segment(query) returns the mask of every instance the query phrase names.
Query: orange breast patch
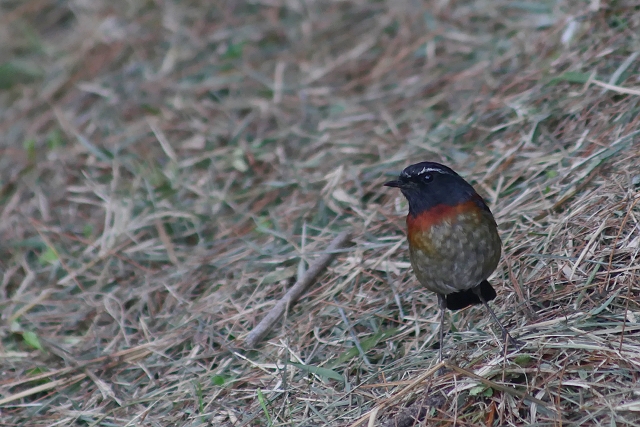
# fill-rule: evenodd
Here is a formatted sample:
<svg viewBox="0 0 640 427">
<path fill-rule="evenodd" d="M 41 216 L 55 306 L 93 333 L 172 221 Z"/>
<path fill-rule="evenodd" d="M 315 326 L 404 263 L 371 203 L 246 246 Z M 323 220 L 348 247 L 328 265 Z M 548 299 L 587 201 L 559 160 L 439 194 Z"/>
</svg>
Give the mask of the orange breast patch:
<svg viewBox="0 0 640 427">
<path fill-rule="evenodd" d="M 439 205 L 423 212 L 415 216 L 408 215 L 406 220 L 409 237 L 411 240 L 411 235 L 415 233 L 419 233 L 423 231 L 427 231 L 435 225 L 447 220 L 454 220 L 457 215 L 465 213 L 470 214 L 476 213 L 480 210 L 478 206 L 473 200 L 453 206 L 444 205 Z"/>
</svg>

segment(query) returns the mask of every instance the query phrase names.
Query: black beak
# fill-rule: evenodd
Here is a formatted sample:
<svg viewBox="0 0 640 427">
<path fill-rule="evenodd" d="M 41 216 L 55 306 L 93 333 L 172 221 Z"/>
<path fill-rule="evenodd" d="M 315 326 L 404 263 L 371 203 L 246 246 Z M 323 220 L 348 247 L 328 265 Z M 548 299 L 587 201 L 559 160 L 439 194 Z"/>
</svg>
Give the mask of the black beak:
<svg viewBox="0 0 640 427">
<path fill-rule="evenodd" d="M 398 180 L 393 180 L 395 181 L 391 181 L 384 183 L 384 186 L 397 188 L 401 188 L 402 184 L 402 182 Z"/>
</svg>

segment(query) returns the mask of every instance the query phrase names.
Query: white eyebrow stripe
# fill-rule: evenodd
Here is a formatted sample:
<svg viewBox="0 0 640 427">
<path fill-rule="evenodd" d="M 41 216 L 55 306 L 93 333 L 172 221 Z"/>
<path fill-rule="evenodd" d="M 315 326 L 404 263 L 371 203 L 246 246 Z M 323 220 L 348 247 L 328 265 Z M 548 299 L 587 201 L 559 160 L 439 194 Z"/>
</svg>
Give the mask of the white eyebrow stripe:
<svg viewBox="0 0 640 427">
<path fill-rule="evenodd" d="M 449 174 L 449 172 L 440 168 L 434 167 L 426 167 L 425 165 L 421 171 L 415 174 L 411 174 L 405 171 L 402 172 L 402 175 L 407 177 L 418 176 L 419 176 L 428 172 L 436 172 L 444 174 Z"/>
<path fill-rule="evenodd" d="M 444 173 L 444 171 L 443 170 L 439 168 L 435 168 L 423 167 L 423 168 L 419 173 L 418 171 L 417 175 L 421 175 L 428 172 L 437 172 Z"/>
</svg>

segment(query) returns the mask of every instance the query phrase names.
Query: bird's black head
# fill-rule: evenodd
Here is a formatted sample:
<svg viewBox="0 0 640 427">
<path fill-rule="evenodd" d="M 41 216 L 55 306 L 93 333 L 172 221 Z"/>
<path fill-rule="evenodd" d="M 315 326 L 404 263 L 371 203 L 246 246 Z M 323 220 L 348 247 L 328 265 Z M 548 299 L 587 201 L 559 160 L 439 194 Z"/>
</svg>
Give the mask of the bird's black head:
<svg viewBox="0 0 640 427">
<path fill-rule="evenodd" d="M 450 168 L 441 164 L 433 162 L 422 162 L 407 167 L 400 174 L 397 180 L 386 182 L 384 186 L 399 188 L 407 199 L 409 203 L 409 210 L 411 215 L 417 215 L 425 211 L 442 204 L 452 206 L 472 200 L 477 194 L 471 185 Z"/>
</svg>

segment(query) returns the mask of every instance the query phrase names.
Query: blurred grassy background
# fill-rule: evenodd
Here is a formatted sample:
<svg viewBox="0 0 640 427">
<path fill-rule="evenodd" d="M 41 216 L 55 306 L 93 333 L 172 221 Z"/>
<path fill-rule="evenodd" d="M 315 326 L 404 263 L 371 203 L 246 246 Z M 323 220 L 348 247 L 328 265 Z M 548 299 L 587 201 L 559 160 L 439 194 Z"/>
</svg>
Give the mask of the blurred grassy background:
<svg viewBox="0 0 640 427">
<path fill-rule="evenodd" d="M 364 1 L 266 0 L 244 1 L 28 1 L 0 1 L 0 359 L 0 412 L 4 425 L 152 425 L 273 426 L 362 425 L 417 425 L 634 425 L 639 422 L 640 310 L 636 260 L 640 244 L 638 193 L 639 186 L 640 6 L 634 1 Z M 415 286 L 404 241 L 404 200 L 380 185 L 408 164 L 426 159 L 448 163 L 476 186 L 492 206 L 505 244 L 504 259 L 494 279 L 500 294 L 494 306 L 526 347 L 504 356 L 482 309 L 453 313 L 447 356 L 459 369 L 438 377 L 429 374 L 437 355 L 437 304 L 434 296 Z M 355 244 L 341 253 L 307 296 L 293 308 L 258 350 L 242 349 L 243 338 L 340 231 L 349 229 Z"/>
</svg>

